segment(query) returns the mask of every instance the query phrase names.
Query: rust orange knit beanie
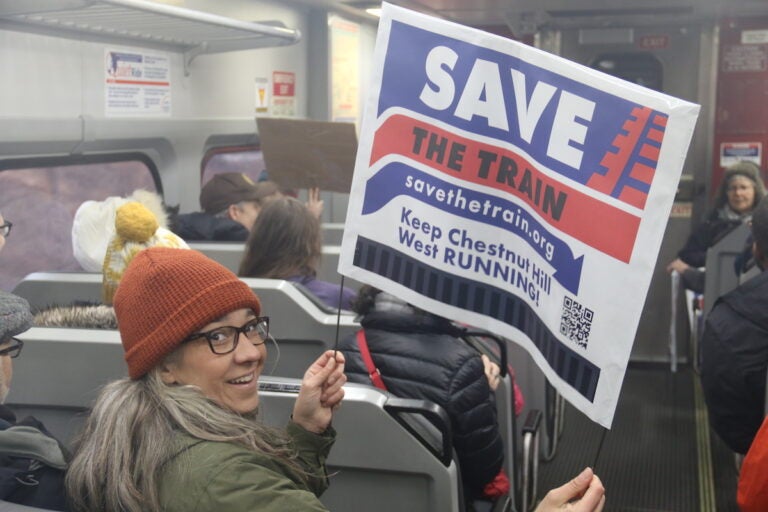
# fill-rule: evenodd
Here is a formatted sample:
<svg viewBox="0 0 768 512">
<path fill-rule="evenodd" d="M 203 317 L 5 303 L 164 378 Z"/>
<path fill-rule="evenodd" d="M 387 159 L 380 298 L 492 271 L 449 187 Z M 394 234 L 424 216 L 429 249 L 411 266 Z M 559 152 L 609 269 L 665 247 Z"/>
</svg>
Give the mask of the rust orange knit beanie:
<svg viewBox="0 0 768 512">
<path fill-rule="evenodd" d="M 139 252 L 129 264 L 117 289 L 114 299 L 114 306 L 130 376 L 133 380 L 142 377 L 179 346 L 184 339 L 195 331 L 233 311 L 244 308 L 250 308 L 258 315 L 261 309 L 260 301 L 250 288 L 226 268 L 196 251 L 161 247 L 153 247 Z"/>
</svg>

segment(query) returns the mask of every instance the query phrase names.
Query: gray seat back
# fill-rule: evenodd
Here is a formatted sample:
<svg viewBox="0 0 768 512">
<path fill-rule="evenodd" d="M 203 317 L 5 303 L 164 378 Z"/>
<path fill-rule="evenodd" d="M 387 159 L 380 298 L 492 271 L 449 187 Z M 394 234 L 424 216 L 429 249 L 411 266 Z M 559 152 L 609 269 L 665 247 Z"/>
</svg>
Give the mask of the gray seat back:
<svg viewBox="0 0 768 512">
<path fill-rule="evenodd" d="M 337 440 L 327 461 L 331 482 L 330 488 L 321 496 L 321 501 L 331 510 L 339 512 L 364 510 L 368 512 L 457 512 L 461 511 L 459 475 L 455 462 L 451 461 L 447 467 L 431 452 L 427 445 L 406 429 L 396 416 L 404 414 L 402 404 L 412 404 L 418 409 L 424 401 L 395 399 L 371 387 L 349 384 L 345 388 L 346 395 L 341 408 L 334 414 L 333 425 L 337 433 Z M 298 389 L 299 380 L 263 377 L 260 382 L 261 412 L 263 421 L 274 426 L 283 426 L 290 416 Z"/>
<path fill-rule="evenodd" d="M 726 235 L 719 241 L 707 250 L 704 301 L 704 318 L 712 308 L 717 298 L 737 287 L 739 283 L 739 278 L 736 273 L 734 264 L 736 259 L 742 252 L 750 232 L 749 227 L 745 224 L 741 224 Z"/>
<path fill-rule="evenodd" d="M 413 410 L 430 412 L 421 401 L 393 399 L 375 389 L 364 386 L 348 385 L 344 404 L 334 417 L 334 426 L 338 432 L 338 439 L 328 463 L 330 471 L 335 474 L 331 488 L 323 497 L 324 503 L 333 511 L 358 510 L 362 504 L 368 511 L 460 511 L 459 474 L 445 443 L 450 443 L 450 426 L 445 415 L 445 430 L 432 429 L 427 423 L 407 416 Z M 10 407 L 22 414 L 33 414 L 43 421 L 61 441 L 69 441 L 84 419 L 83 414 L 104 383 L 127 375 L 117 332 L 60 328 L 33 328 L 20 336 L 25 342 L 24 354 L 16 360 L 16 376 L 9 400 Z M 261 380 L 261 409 L 264 422 L 282 427 L 290 416 L 300 380 L 264 376 Z M 403 426 L 403 420 L 412 425 L 410 431 Z M 448 434 L 431 439 L 435 432 Z M 422 432 L 423 441 L 412 432 Z"/>
<path fill-rule="evenodd" d="M 0 512 L 49 512 L 48 509 L 44 509 L 35 507 L 26 506 L 4 501 L 0 501 Z"/>
<path fill-rule="evenodd" d="M 13 289 L 13 293 L 27 299 L 33 311 L 42 309 L 54 305 L 71 305 L 74 301 L 90 303 L 101 303 L 102 274 L 98 273 L 74 272 L 36 272 L 28 275 Z"/>
<path fill-rule="evenodd" d="M 325 350 L 334 349 L 338 318 L 339 324 L 339 339 L 352 334 L 360 328 L 353 314 L 343 314 L 339 316 L 324 311 L 298 289 L 294 284 L 287 281 L 251 278 L 242 278 L 259 296 L 263 306 L 263 314 L 270 316 L 270 331 L 277 342 L 277 349 L 268 346 L 269 359 L 264 373 L 285 377 L 300 378 L 312 362 Z"/>
<path fill-rule="evenodd" d="M 754 277 L 761 274 L 762 272 L 758 266 L 754 264 L 750 269 L 743 273 L 738 277 L 738 284 L 740 285 L 748 281 Z"/>
<path fill-rule="evenodd" d="M 82 421 L 81 413 L 88 408 L 97 395 L 100 387 L 109 382 L 128 375 L 118 331 L 64 328 L 33 328 L 18 336 L 24 343 L 22 354 L 13 361 L 14 372 L 11 390 L 6 401 L 19 417 L 33 415 L 42 421 L 54 435 L 65 443 L 69 442 Z"/>
<path fill-rule="evenodd" d="M 268 347 L 269 361 L 265 371 L 269 374 L 290 377 L 301 377 L 309 366 L 324 350 L 333 349 L 335 344 L 338 318 L 339 323 L 338 338 L 353 334 L 359 327 L 352 314 L 332 314 L 320 307 L 291 282 L 280 280 L 245 278 L 244 282 L 260 297 L 263 307 L 263 314 L 271 316 L 271 333 L 278 343 L 277 347 Z M 34 273 L 26 277 L 13 291 L 26 298 L 34 309 L 45 307 L 53 303 L 70 304 L 74 301 L 97 301 L 101 291 L 101 275 L 89 273 Z"/>
<path fill-rule="evenodd" d="M 189 242 L 189 247 L 202 253 L 208 257 L 221 264 L 233 272 L 237 274 L 245 252 L 245 244 L 241 242 Z"/>
<path fill-rule="evenodd" d="M 210 258 L 220 263 L 232 271 L 238 273 L 240 263 L 244 255 L 244 244 L 233 242 L 193 242 L 188 245 L 193 249 L 203 253 Z M 337 271 L 340 252 L 340 247 L 336 245 L 323 245 L 320 264 L 317 270 L 317 278 L 324 281 L 340 284 L 341 276 Z M 345 277 L 345 286 L 358 290 L 362 283 Z"/>
<path fill-rule="evenodd" d="M 271 316 L 271 333 L 278 342 L 278 347 L 268 347 L 270 359 L 266 369 L 268 374 L 292 377 L 301 377 L 306 369 L 323 351 L 335 347 L 337 315 L 323 310 L 291 282 L 280 280 L 246 278 L 242 280 L 261 298 L 264 314 Z M 70 304 L 74 301 L 99 302 L 101 290 L 101 274 L 87 273 L 31 273 L 14 289 L 15 293 L 27 299 L 34 310 L 54 304 Z M 351 313 L 340 314 L 339 337 L 344 337 L 356 331 L 360 327 Z"/>
<path fill-rule="evenodd" d="M 329 246 L 340 246 L 342 241 L 345 223 L 321 223 L 322 237 L 322 244 Z"/>
</svg>

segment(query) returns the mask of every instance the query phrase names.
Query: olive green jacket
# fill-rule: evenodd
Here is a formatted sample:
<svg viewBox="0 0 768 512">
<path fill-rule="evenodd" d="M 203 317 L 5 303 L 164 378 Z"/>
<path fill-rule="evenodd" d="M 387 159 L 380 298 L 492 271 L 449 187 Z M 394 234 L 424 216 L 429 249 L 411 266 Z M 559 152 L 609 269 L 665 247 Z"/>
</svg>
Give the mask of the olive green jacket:
<svg viewBox="0 0 768 512">
<path fill-rule="evenodd" d="M 201 440 L 184 434 L 179 434 L 179 451 L 166 465 L 161 476 L 160 489 L 162 509 L 167 512 L 249 512 L 328 511 L 317 498 L 328 486 L 325 468 L 325 460 L 335 439 L 335 432 L 330 428 L 322 435 L 313 434 L 290 422 L 287 428 L 287 433 L 294 443 L 301 463 L 313 477 L 307 483 L 297 474 L 278 460 L 264 454 L 254 452 L 236 444 Z"/>
</svg>

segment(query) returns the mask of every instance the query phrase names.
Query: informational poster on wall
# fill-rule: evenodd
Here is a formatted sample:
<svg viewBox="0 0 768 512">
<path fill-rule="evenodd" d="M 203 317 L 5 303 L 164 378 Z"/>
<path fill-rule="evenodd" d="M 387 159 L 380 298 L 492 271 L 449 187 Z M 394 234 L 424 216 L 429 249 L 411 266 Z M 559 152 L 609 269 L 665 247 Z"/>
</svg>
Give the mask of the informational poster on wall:
<svg viewBox="0 0 768 512">
<path fill-rule="evenodd" d="M 110 49 L 105 49 L 105 117 L 124 116 L 167 117 L 171 115 L 171 93 L 170 60 L 168 54 L 153 52 Z"/>
<path fill-rule="evenodd" d="M 265 77 L 256 77 L 254 81 L 255 103 L 255 114 L 262 116 L 269 115 L 270 96 L 269 91 L 269 79 Z"/>
<path fill-rule="evenodd" d="M 330 43 L 331 52 L 330 65 L 331 87 L 331 120 L 338 122 L 348 122 L 357 124 L 359 115 L 360 49 L 360 25 L 336 16 L 331 16 L 329 22 Z"/>
<path fill-rule="evenodd" d="M 750 161 L 761 167 L 762 155 L 762 142 L 723 142 L 720 146 L 720 167 L 728 167 L 740 161 Z"/>
<path fill-rule="evenodd" d="M 296 109 L 295 105 L 296 99 L 295 95 L 296 77 L 295 72 L 278 71 L 274 71 L 272 79 L 273 84 L 272 105 L 272 112 L 274 116 L 287 117 L 292 117 L 296 115 Z"/>
<path fill-rule="evenodd" d="M 633 341 L 700 106 L 637 86 L 510 40 L 385 4 L 375 48 L 371 93 L 366 102 L 338 271 L 384 290 L 430 312 L 497 333 L 523 346 L 562 395 L 602 426 L 611 425 Z"/>
<path fill-rule="evenodd" d="M 725 48 L 725 52 L 722 58 L 722 73 L 747 73 L 762 72 L 766 70 L 768 61 L 768 51 L 761 45 L 732 45 Z"/>
</svg>

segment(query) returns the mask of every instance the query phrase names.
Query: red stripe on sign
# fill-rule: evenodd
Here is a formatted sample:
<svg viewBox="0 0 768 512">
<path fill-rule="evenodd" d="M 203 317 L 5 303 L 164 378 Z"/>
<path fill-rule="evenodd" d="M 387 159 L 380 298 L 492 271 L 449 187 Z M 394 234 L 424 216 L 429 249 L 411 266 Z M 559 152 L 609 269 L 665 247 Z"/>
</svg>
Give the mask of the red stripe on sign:
<svg viewBox="0 0 768 512">
<path fill-rule="evenodd" d="M 530 162 L 518 154 L 503 148 L 462 137 L 424 122 L 418 121 L 403 115 L 394 115 L 386 120 L 376 132 L 372 149 L 370 165 L 390 154 L 401 155 L 421 163 L 435 170 L 462 180 L 494 188 L 521 199 L 541 216 L 551 226 L 620 261 L 629 262 L 635 242 L 640 222 L 639 218 L 574 189 L 542 173 Z"/>
<path fill-rule="evenodd" d="M 653 124 L 663 128 L 666 128 L 668 117 L 666 116 L 659 115 L 655 115 L 653 119 Z"/>
<path fill-rule="evenodd" d="M 648 159 L 654 162 L 658 161 L 660 150 L 660 148 L 646 144 L 641 147 L 639 155 L 643 157 Z M 653 174 L 653 169 L 651 169 L 651 170 Z M 651 183 L 648 180 L 647 183 Z"/>
<path fill-rule="evenodd" d="M 647 194 L 637 189 L 629 187 L 624 187 L 621 192 L 619 199 L 626 203 L 630 204 L 639 208 L 644 208 L 647 198 Z"/>
<path fill-rule="evenodd" d="M 136 85 L 162 86 L 168 86 L 171 84 L 168 82 L 144 81 L 129 80 L 113 79 L 107 79 L 107 82 L 113 84 Z"/>
<path fill-rule="evenodd" d="M 660 130 L 656 129 L 649 129 L 647 136 L 648 139 L 652 141 L 656 142 L 660 144 L 663 140 L 664 132 Z"/>
<path fill-rule="evenodd" d="M 653 179 L 655 169 L 646 165 L 639 163 L 635 163 L 632 168 L 630 172 L 630 177 L 637 180 L 650 185 Z M 646 195 L 645 192 L 640 192 Z"/>
</svg>

